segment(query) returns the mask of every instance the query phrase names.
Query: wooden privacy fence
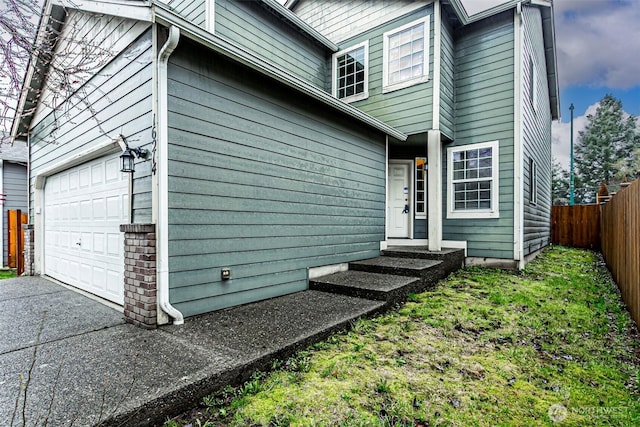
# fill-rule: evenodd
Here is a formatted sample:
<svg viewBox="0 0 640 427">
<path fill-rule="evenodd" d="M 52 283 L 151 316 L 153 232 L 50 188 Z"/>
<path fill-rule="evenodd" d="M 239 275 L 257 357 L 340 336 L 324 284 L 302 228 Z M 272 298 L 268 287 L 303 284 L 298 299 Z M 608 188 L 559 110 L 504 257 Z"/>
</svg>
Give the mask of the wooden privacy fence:
<svg viewBox="0 0 640 427">
<path fill-rule="evenodd" d="M 558 206 L 552 206 L 551 224 L 552 240 L 552 244 L 574 247 L 592 249 L 600 249 L 601 238 L 600 233 L 600 205 L 592 205 Z"/>
<path fill-rule="evenodd" d="M 602 206 L 601 219 L 602 241 L 602 251 L 608 267 L 621 292 L 623 299 L 636 323 L 640 325 L 640 180 L 636 180 L 632 185 L 616 194 L 608 203 Z"/>
<path fill-rule="evenodd" d="M 8 246 L 7 250 L 8 258 L 8 266 L 11 268 L 16 268 L 18 276 L 24 272 L 24 233 L 22 225 L 28 223 L 28 217 L 27 213 L 22 213 L 21 210 L 7 210 L 8 224 Z"/>
</svg>

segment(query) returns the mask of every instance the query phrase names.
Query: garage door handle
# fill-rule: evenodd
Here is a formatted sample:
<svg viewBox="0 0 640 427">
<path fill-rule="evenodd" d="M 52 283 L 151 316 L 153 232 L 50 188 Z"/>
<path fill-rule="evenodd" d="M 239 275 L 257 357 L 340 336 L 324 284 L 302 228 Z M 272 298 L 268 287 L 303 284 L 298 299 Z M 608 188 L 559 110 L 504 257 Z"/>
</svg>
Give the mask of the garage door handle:
<svg viewBox="0 0 640 427">
<path fill-rule="evenodd" d="M 77 246 L 81 246 L 81 241 L 79 241 L 75 243 Z"/>
</svg>

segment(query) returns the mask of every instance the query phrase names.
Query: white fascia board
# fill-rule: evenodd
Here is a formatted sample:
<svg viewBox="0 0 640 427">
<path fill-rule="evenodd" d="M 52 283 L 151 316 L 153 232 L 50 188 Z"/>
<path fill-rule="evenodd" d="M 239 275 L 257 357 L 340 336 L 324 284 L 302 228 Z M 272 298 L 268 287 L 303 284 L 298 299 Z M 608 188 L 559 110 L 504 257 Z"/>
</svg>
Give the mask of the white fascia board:
<svg viewBox="0 0 640 427">
<path fill-rule="evenodd" d="M 276 1 L 274 0 L 262 0 L 263 3 L 278 13 L 284 18 L 317 41 L 329 49 L 333 52 L 337 52 L 340 48 L 338 46 L 323 35 L 300 18 L 290 10 Z"/>
<path fill-rule="evenodd" d="M 458 18 L 464 26 L 466 25 L 500 13 L 513 8 L 519 3 L 524 0 L 511 0 L 470 16 L 467 12 L 460 0 L 447 0 L 452 7 Z"/>
<path fill-rule="evenodd" d="M 69 9 L 74 9 L 86 12 L 120 17 L 147 22 L 151 22 L 152 15 L 149 2 L 145 1 L 126 1 L 108 0 L 96 1 L 74 0 L 53 0 L 53 4 Z"/>
<path fill-rule="evenodd" d="M 407 140 L 407 135 L 358 109 L 347 104 L 320 89 L 277 66 L 266 61 L 254 55 L 248 51 L 216 35 L 210 33 L 204 29 L 178 16 L 161 4 L 154 3 L 152 8 L 154 22 L 167 26 L 175 25 L 182 30 L 184 36 L 206 47 L 286 85 L 329 106 L 398 140 L 403 141 Z"/>
</svg>

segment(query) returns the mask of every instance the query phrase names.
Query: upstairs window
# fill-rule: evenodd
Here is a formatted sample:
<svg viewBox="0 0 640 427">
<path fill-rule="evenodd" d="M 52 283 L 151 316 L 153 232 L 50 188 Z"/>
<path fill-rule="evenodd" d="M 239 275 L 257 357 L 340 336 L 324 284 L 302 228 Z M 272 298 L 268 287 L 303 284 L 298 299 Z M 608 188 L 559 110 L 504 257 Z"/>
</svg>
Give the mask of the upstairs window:
<svg viewBox="0 0 640 427">
<path fill-rule="evenodd" d="M 498 141 L 448 148 L 448 191 L 449 201 L 448 218 L 493 218 L 498 217 Z"/>
<path fill-rule="evenodd" d="M 429 67 L 429 16 L 418 20 L 383 34 L 383 93 L 399 89 L 423 82 L 428 81 Z"/>
<path fill-rule="evenodd" d="M 368 97 L 368 41 L 341 51 L 333 55 L 333 95 L 346 102 L 350 102 L 364 99 Z"/>
</svg>

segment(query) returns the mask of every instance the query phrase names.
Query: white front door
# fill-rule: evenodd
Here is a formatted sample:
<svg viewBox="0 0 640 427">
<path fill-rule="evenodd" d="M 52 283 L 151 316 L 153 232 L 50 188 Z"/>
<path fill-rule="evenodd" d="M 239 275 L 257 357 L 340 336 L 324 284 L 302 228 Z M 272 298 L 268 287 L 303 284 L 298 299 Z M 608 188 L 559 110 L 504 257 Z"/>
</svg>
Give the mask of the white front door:
<svg viewBox="0 0 640 427">
<path fill-rule="evenodd" d="M 410 179 L 411 163 L 390 163 L 388 170 L 388 198 L 388 223 L 387 238 L 410 238 L 410 221 L 412 216 L 411 209 L 411 198 Z"/>
<path fill-rule="evenodd" d="M 96 159 L 48 177 L 45 184 L 44 197 L 44 273 L 63 282 L 121 305 L 123 304 L 124 276 L 123 236 L 119 229 L 119 224 L 129 223 L 129 177 L 119 171 L 119 153 Z"/>
</svg>

